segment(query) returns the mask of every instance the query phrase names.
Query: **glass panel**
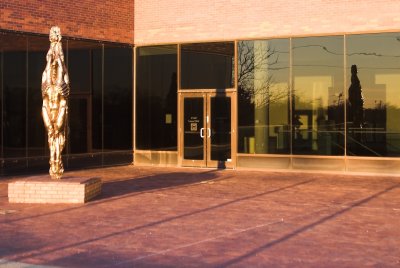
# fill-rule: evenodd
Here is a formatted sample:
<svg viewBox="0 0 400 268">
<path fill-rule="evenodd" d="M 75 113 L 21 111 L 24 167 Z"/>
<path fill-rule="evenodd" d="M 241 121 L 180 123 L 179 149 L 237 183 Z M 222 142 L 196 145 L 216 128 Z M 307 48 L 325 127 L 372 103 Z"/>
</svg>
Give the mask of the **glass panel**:
<svg viewBox="0 0 400 268">
<path fill-rule="evenodd" d="M 103 133 L 102 126 L 103 117 L 102 102 L 103 93 L 102 92 L 102 68 L 103 54 L 102 45 L 98 45 L 98 46 L 92 49 L 92 56 L 91 60 L 92 72 L 92 79 L 91 77 L 92 85 L 92 148 L 89 148 L 89 151 L 96 152 L 101 152 L 102 150 Z"/>
<path fill-rule="evenodd" d="M 351 35 L 347 39 L 347 62 L 348 66 L 347 71 L 348 90 L 347 113 L 347 127 L 348 131 L 347 142 L 347 154 L 359 156 L 400 156 L 400 50 L 400 33 L 385 33 L 383 34 Z"/>
<path fill-rule="evenodd" d="M 136 99 L 137 97 L 136 106 L 136 145 L 137 149 L 150 150 L 160 150 L 177 151 L 177 46 L 168 46 L 142 47 L 137 49 Z"/>
<path fill-rule="evenodd" d="M 87 99 L 77 98 L 71 97 L 69 101 L 69 115 L 68 113 L 69 118 L 70 130 L 69 137 L 70 153 L 74 154 L 75 153 L 86 153 L 88 150 L 88 141 L 87 137 L 88 133 L 87 120 L 88 116 L 87 111 Z"/>
<path fill-rule="evenodd" d="M 211 127 L 210 131 L 211 136 L 210 140 L 211 144 L 211 160 L 226 161 L 231 159 L 231 97 L 217 96 L 211 98 Z M 204 135 L 208 135 L 207 131 Z"/>
<path fill-rule="evenodd" d="M 2 42 L 3 58 L 3 126 L 5 126 L 3 131 L 4 157 L 26 157 L 26 75 L 27 69 L 26 56 L 27 38 L 17 35 L 1 35 L 1 39 L 6 39 Z"/>
<path fill-rule="evenodd" d="M 132 48 L 128 47 L 119 47 L 105 46 L 104 53 L 104 150 L 132 150 Z"/>
<path fill-rule="evenodd" d="M 41 81 L 46 62 L 46 55 L 49 48 L 49 41 L 47 37 L 29 37 L 28 42 L 28 113 L 29 117 L 28 124 L 28 156 L 47 156 L 48 154 L 47 136 L 43 121 L 41 112 L 42 108 Z"/>
<path fill-rule="evenodd" d="M 3 59 L 2 40 L 2 35 L 0 32 L 0 158 L 4 157 L 3 156 Z M 1 168 L 0 170 L 0 174 L 2 174 Z"/>
<path fill-rule="evenodd" d="M 204 160 L 204 150 L 203 139 L 200 135 L 200 131 L 204 126 L 204 98 L 185 98 L 184 101 L 184 159 L 195 160 Z M 206 135 L 203 129 L 202 135 Z"/>
<path fill-rule="evenodd" d="M 76 41 L 72 40 L 68 40 L 68 58 L 67 62 L 69 75 L 71 79 L 71 94 L 78 92 L 90 92 L 91 86 L 90 66 L 91 50 L 92 47 L 98 45 L 88 42 Z M 64 47 L 66 43 L 64 40 L 63 44 L 64 54 L 66 54 Z"/>
<path fill-rule="evenodd" d="M 275 40 L 244 41 L 238 42 L 238 127 L 239 125 L 238 152 L 243 153 L 276 154 L 290 154 L 290 126 L 289 81 L 289 39 L 277 39 Z"/>
<path fill-rule="evenodd" d="M 224 43 L 210 43 L 188 44 L 181 46 L 181 89 L 219 89 L 232 88 L 234 84 L 234 42 L 226 42 Z"/>
<path fill-rule="evenodd" d="M 343 75 L 344 71 L 343 40 L 343 36 L 323 37 L 295 38 L 292 43 L 293 61 L 293 82 L 294 86 L 293 103 L 293 154 L 299 154 L 338 155 L 344 155 L 344 120 Z"/>
<path fill-rule="evenodd" d="M 69 134 L 68 153 L 74 154 L 75 153 L 102 152 L 102 123 L 103 119 L 102 106 L 102 53 L 102 45 L 94 42 L 90 42 L 73 40 L 68 40 L 68 47 L 67 56 L 68 69 L 71 82 L 71 93 L 69 101 Z M 87 160 L 92 162 L 92 159 Z"/>
</svg>

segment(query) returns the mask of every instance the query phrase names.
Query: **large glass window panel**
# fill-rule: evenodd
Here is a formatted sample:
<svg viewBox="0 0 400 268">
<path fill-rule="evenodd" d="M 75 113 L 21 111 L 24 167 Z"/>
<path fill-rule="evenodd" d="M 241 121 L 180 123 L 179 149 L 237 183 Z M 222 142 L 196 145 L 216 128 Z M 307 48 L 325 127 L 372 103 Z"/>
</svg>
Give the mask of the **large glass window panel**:
<svg viewBox="0 0 400 268">
<path fill-rule="evenodd" d="M 3 52 L 2 37 L 1 39 L 2 35 L 0 32 L 0 158 L 4 157 L 3 156 Z M 0 173 L 1 175 L 1 170 Z"/>
<path fill-rule="evenodd" d="M 137 56 L 136 95 L 137 99 L 136 104 L 136 145 L 137 149 L 150 150 L 168 150 L 177 151 L 177 45 L 170 46 L 164 46 L 142 47 L 137 49 Z"/>
<path fill-rule="evenodd" d="M 292 117 L 293 137 L 293 154 L 341 155 L 344 155 L 344 93 L 343 95 L 344 59 L 343 50 L 344 42 L 342 36 L 295 38 L 292 41 L 293 73 L 293 113 Z"/>
<path fill-rule="evenodd" d="M 102 65 L 103 59 L 103 46 L 99 44 L 95 47 L 92 48 L 91 56 L 91 61 L 92 71 L 91 76 L 92 92 L 92 100 L 91 98 L 92 106 L 92 145 L 91 152 L 101 152 L 102 150 L 103 132 L 102 128 L 103 114 L 103 110 L 102 106 L 103 96 L 102 90 L 103 82 L 102 78 L 103 74 L 103 69 Z"/>
<path fill-rule="evenodd" d="M 71 93 L 82 92 L 90 92 L 91 86 L 91 78 L 90 74 L 91 70 L 91 50 L 95 44 L 88 42 L 76 41 L 72 40 L 68 40 L 68 58 L 67 62 L 69 75 L 71 78 Z M 67 42 L 63 42 L 64 46 Z M 64 47 L 64 54 L 66 54 Z"/>
<path fill-rule="evenodd" d="M 26 63 L 27 53 L 27 38 L 22 36 L 9 34 L 11 35 L 2 35 L 1 38 L 5 38 L 5 42 L 2 42 L 3 58 L 3 133 L 4 157 L 22 157 L 26 156 L 26 88 L 27 61 Z"/>
<path fill-rule="evenodd" d="M 274 40 L 242 41 L 238 43 L 238 123 L 239 127 L 238 150 L 241 153 L 276 154 L 286 154 L 290 153 L 290 126 L 289 83 L 289 39 L 277 39 Z"/>
<path fill-rule="evenodd" d="M 384 33 L 381 34 L 352 35 L 348 36 L 346 41 L 347 47 L 347 88 L 348 92 L 347 107 L 347 155 L 352 156 L 400 156 L 400 41 L 400 33 Z"/>
<path fill-rule="evenodd" d="M 48 151 L 46 151 L 47 145 L 47 136 L 41 114 L 42 108 L 42 103 L 41 84 L 42 74 L 46 65 L 46 56 L 49 45 L 49 41 L 47 37 L 29 37 L 28 40 L 28 104 L 27 104 L 29 120 L 28 121 L 28 156 L 48 156 Z"/>
<path fill-rule="evenodd" d="M 64 50 L 65 57 L 68 64 L 68 68 L 71 90 L 69 98 L 69 112 L 68 116 L 69 132 L 68 150 L 65 151 L 72 154 L 92 152 L 93 145 L 92 138 L 94 135 L 92 131 L 93 127 L 92 120 L 92 99 L 94 94 L 98 95 L 101 88 L 102 79 L 101 74 L 101 59 L 102 47 L 99 43 L 74 40 L 69 40 L 66 42 L 68 49 L 66 53 Z M 95 121 L 96 130 L 98 130 L 98 121 Z M 101 133 L 95 132 L 101 139 Z M 94 86 L 96 86 L 97 91 L 94 93 Z M 95 63 L 100 64 L 96 66 L 92 65 Z M 102 117 L 101 113 L 96 116 Z"/>
<path fill-rule="evenodd" d="M 181 46 L 181 89 L 221 89 L 232 88 L 234 85 L 234 42 L 222 42 L 220 43 L 209 43 L 185 44 Z"/>
<path fill-rule="evenodd" d="M 104 54 L 104 140 L 104 150 L 132 150 L 132 48 L 128 47 L 121 47 L 105 45 Z"/>
</svg>

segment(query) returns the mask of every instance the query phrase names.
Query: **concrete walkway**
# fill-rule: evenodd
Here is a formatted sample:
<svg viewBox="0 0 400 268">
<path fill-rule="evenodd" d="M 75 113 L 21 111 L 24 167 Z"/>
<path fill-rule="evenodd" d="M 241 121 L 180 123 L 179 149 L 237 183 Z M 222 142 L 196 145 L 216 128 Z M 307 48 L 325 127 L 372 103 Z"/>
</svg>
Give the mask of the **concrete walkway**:
<svg viewBox="0 0 400 268">
<path fill-rule="evenodd" d="M 400 177 L 364 176 L 333 174 L 190 169 L 186 168 L 157 168 L 128 166 L 65 173 L 66 175 L 99 176 L 104 180 L 102 196 L 84 205 L 9 204 L 7 200 L 7 183 L 18 178 L 0 179 L 0 267 L 38 267 L 42 265 L 54 267 L 267 267 L 400 267 Z"/>
</svg>

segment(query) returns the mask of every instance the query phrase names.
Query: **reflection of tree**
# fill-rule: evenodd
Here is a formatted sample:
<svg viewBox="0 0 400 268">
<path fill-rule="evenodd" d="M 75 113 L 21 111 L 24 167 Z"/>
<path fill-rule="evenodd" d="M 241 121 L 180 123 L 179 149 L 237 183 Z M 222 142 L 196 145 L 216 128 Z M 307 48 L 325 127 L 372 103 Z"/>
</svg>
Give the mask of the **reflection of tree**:
<svg viewBox="0 0 400 268">
<path fill-rule="evenodd" d="M 262 107 L 288 98 L 288 86 L 284 87 L 277 85 L 272 72 L 281 69 L 277 66 L 279 59 L 279 53 L 281 53 L 270 46 L 268 46 L 266 50 L 264 46 L 256 46 L 254 42 L 245 41 L 238 44 L 238 65 L 239 63 L 238 80 L 239 92 L 241 100 L 254 104 L 258 107 Z M 261 77 L 257 77 L 257 71 L 263 74 Z M 260 41 L 264 43 L 268 41 Z"/>
</svg>

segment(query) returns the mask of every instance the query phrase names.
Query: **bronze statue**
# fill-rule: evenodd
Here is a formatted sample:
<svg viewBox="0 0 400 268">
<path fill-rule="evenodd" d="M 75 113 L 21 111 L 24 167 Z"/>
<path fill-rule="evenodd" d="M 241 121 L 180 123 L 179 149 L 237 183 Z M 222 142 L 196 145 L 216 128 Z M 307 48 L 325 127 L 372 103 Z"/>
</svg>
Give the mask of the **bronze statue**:
<svg viewBox="0 0 400 268">
<path fill-rule="evenodd" d="M 53 26 L 50 31 L 49 37 L 50 43 L 50 47 L 46 56 L 47 64 L 42 76 L 42 87 L 41 85 L 43 103 L 42 108 L 42 115 L 48 136 L 48 141 L 50 152 L 50 168 L 49 173 L 52 179 L 60 179 L 64 171 L 61 155 L 63 149 L 66 141 L 68 106 L 69 86 L 69 79 L 67 69 L 64 62 L 64 56 L 62 48 L 60 28 L 56 26 Z"/>
</svg>

